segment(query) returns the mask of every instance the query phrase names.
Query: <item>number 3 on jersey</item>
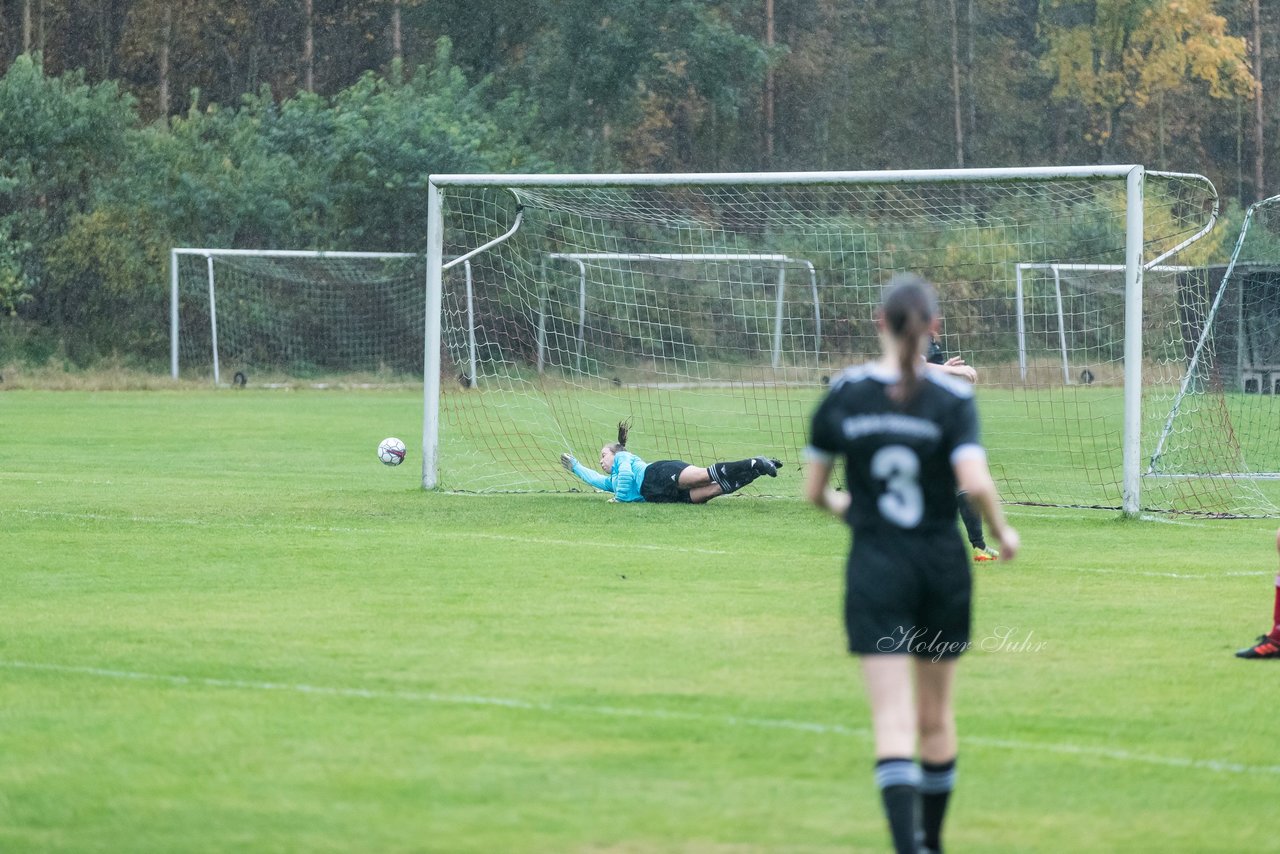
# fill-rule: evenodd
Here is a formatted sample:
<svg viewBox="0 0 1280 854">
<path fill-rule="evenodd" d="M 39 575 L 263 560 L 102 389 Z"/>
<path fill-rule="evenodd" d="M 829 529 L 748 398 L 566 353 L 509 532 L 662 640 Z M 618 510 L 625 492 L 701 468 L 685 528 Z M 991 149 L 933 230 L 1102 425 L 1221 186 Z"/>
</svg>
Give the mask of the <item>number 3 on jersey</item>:
<svg viewBox="0 0 1280 854">
<path fill-rule="evenodd" d="M 911 448 L 900 445 L 888 445 L 878 450 L 870 460 L 870 472 L 872 477 L 885 482 L 885 490 L 879 497 L 877 503 L 881 514 L 885 519 L 901 528 L 914 528 L 920 523 L 924 510 L 924 501 L 918 478 L 920 465 L 917 455 Z"/>
</svg>

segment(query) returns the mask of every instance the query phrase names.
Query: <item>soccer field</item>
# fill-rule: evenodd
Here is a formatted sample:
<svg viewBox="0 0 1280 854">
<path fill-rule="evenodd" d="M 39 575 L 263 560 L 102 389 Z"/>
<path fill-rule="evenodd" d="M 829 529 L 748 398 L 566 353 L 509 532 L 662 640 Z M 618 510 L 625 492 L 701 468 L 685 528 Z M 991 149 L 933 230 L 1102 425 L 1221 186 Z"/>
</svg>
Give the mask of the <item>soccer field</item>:
<svg viewBox="0 0 1280 854">
<path fill-rule="evenodd" d="M 839 612 L 846 531 L 797 499 L 732 497 L 702 507 L 610 504 L 601 495 L 429 495 L 418 487 L 421 392 L 250 391 L 10 392 L 0 396 L 0 526 L 0 851 L 822 852 L 888 850 L 888 837 L 872 777 L 869 722 L 856 663 L 844 654 Z M 1280 684 L 1276 663 L 1238 661 L 1231 653 L 1268 627 L 1276 566 L 1274 520 L 1118 519 L 1117 513 L 1009 507 L 1025 547 L 1018 562 L 978 567 L 973 651 L 962 660 L 958 682 L 959 780 L 946 831 L 949 852 L 1279 851 L 1272 810 L 1280 777 L 1280 740 L 1273 734 Z M 392 470 L 375 461 L 377 440 L 394 433 L 409 443 L 410 461 Z"/>
</svg>

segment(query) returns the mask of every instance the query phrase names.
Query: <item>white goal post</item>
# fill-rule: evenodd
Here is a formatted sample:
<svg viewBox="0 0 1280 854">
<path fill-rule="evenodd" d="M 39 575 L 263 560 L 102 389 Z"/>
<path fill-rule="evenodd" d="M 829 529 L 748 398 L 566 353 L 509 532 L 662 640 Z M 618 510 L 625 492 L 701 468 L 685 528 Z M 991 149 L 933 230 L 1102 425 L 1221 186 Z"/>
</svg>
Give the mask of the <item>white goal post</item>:
<svg viewBox="0 0 1280 854">
<path fill-rule="evenodd" d="M 1219 210 L 1216 191 L 1205 177 L 1124 165 L 864 172 L 601 175 L 433 175 L 428 186 L 422 485 L 469 491 L 569 491 L 582 487 L 553 464 L 561 451 L 592 457 L 618 418 L 636 417 L 633 437 L 645 458 L 680 458 L 695 462 L 775 450 L 795 478 L 808 417 L 825 381 L 845 365 L 875 355 L 873 315 L 879 288 L 896 270 L 915 270 L 939 286 L 946 348 L 978 367 L 993 468 L 1009 500 L 1073 506 L 1111 506 L 1131 516 L 1147 507 L 1209 512 L 1227 496 L 1142 491 L 1144 364 L 1180 371 L 1186 359 L 1182 343 L 1162 340 L 1160 329 L 1174 327 L 1182 286 L 1158 289 L 1144 319 L 1144 270 L 1193 269 L 1180 255 L 1211 231 Z M 1017 286 L 1024 270 L 1055 270 L 1099 264 L 1123 277 L 1123 291 L 1082 315 L 1090 347 L 1104 360 L 1099 382 L 1087 389 L 1072 384 L 1072 402 L 1028 376 L 1024 297 Z M 660 276 L 644 266 L 695 264 L 700 258 L 800 265 L 809 276 L 808 288 L 775 287 L 772 304 L 728 277 L 704 271 Z M 462 291 L 446 271 L 466 260 L 474 266 L 474 287 Z M 579 265 L 575 287 L 547 273 L 551 262 Z M 782 477 L 765 486 L 793 495 L 799 485 Z M 610 268 L 598 282 L 587 279 L 586 264 Z M 442 381 L 453 374 L 470 380 L 458 388 Z"/>
</svg>

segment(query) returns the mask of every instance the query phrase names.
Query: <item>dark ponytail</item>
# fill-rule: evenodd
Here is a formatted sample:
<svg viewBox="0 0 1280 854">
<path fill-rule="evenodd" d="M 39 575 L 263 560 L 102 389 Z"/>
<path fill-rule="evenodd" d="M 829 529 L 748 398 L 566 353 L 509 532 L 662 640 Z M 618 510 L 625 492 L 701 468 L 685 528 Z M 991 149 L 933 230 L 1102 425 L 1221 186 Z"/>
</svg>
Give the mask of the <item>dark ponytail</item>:
<svg viewBox="0 0 1280 854">
<path fill-rule="evenodd" d="M 617 442 L 606 446 L 614 453 L 625 450 L 631 424 L 631 418 L 618 422 Z"/>
<path fill-rule="evenodd" d="M 917 274 L 896 274 L 884 288 L 881 310 L 886 329 L 897 343 L 901 381 L 889 392 L 899 405 L 905 408 L 916 395 L 923 366 L 922 347 L 931 325 L 938 312 L 936 295 L 931 285 Z"/>
</svg>

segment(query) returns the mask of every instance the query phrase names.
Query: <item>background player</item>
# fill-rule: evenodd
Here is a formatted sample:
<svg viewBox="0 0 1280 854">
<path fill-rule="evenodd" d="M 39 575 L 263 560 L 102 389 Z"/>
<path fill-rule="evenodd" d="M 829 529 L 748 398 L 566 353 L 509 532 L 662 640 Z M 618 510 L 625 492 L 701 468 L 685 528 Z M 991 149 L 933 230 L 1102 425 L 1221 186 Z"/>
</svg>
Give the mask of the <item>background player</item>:
<svg viewBox="0 0 1280 854">
<path fill-rule="evenodd" d="M 1005 522 L 980 443 L 971 385 L 927 368 L 922 358 L 930 331 L 937 331 L 937 307 L 932 288 L 917 276 L 901 275 L 890 281 L 877 317 L 883 354 L 879 362 L 849 369 L 838 377 L 813 416 L 805 492 L 810 502 L 846 520 L 855 534 L 846 566 L 845 620 L 850 652 L 860 656 L 873 721 L 877 781 L 897 852 L 917 852 L 917 797 L 925 850 L 940 851 L 943 820 L 955 777 L 957 744 L 952 697 L 956 661 L 969 643 L 972 580 L 970 563 L 955 523 L 958 483 L 984 515 L 1008 560 L 1018 552 L 1018 534 Z M 844 458 L 848 489 L 840 492 L 828 483 L 839 458 Z M 920 765 L 915 764 L 918 736 Z"/>
<path fill-rule="evenodd" d="M 562 454 L 560 460 L 563 467 L 593 487 L 612 493 L 619 502 L 703 503 L 745 487 L 764 474 L 775 478 L 782 464 L 779 460 L 760 456 L 732 462 L 719 462 L 707 467 L 697 467 L 680 460 L 662 460 L 648 463 L 625 449 L 630 427 L 629 421 L 618 423 L 618 442 L 604 445 L 600 452 L 599 467 L 604 474 L 598 474 L 582 465 L 569 453 Z"/>
<path fill-rule="evenodd" d="M 966 495 L 962 491 L 959 495 L 958 509 L 972 548 L 972 558 L 978 562 L 992 561 L 998 559 L 1000 553 L 996 549 L 989 547 L 985 540 L 981 519 L 977 511 L 971 506 Z M 934 370 L 940 370 L 974 384 L 977 380 L 976 370 L 959 357 L 946 357 L 936 335 L 931 333 L 926 354 L 926 362 L 934 366 Z"/>
<path fill-rule="evenodd" d="M 1280 659 L 1280 573 L 1276 578 L 1275 598 L 1273 608 L 1273 627 L 1269 633 L 1259 637 L 1253 646 L 1235 652 L 1237 657 L 1248 659 Z M 1277 530 L 1276 546 L 1280 554 L 1280 530 Z"/>
</svg>

